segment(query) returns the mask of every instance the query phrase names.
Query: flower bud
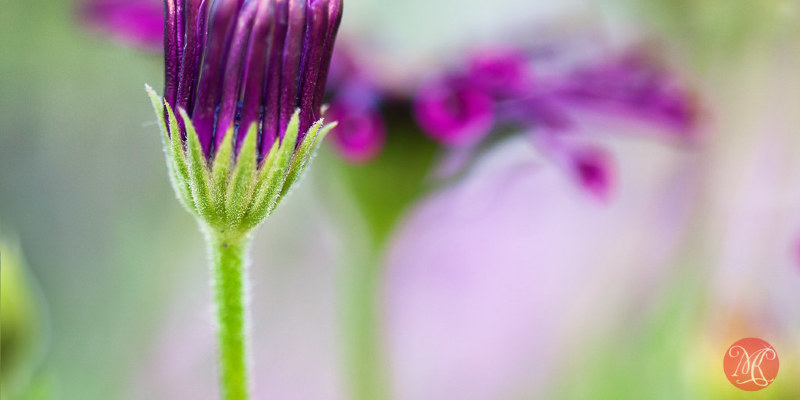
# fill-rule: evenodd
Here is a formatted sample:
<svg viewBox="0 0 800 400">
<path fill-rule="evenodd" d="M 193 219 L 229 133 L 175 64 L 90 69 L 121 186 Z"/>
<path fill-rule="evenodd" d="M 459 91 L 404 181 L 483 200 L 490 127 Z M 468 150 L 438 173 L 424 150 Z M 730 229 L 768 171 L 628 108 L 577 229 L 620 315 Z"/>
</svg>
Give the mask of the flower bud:
<svg viewBox="0 0 800 400">
<path fill-rule="evenodd" d="M 183 205 L 206 224 L 219 230 L 232 229 L 248 231 L 265 218 L 301 175 L 310 156 L 333 125 L 322 126 L 321 113 L 322 98 L 334 42 L 342 14 L 342 0 L 167 0 L 165 16 L 165 87 L 163 100 L 148 88 L 161 124 L 172 182 Z"/>
</svg>

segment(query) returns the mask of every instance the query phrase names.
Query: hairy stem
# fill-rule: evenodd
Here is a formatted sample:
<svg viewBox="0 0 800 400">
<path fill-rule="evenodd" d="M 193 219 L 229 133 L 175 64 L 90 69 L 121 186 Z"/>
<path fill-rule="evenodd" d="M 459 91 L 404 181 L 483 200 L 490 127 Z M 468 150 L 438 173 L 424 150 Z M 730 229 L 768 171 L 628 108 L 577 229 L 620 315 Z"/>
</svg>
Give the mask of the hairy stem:
<svg viewBox="0 0 800 400">
<path fill-rule="evenodd" d="M 248 234 L 227 234 L 207 229 L 206 235 L 211 259 L 212 281 L 217 326 L 220 390 L 222 400 L 245 400 L 249 399 L 248 390 L 247 319 L 246 299 L 247 257 L 250 239 Z"/>
</svg>

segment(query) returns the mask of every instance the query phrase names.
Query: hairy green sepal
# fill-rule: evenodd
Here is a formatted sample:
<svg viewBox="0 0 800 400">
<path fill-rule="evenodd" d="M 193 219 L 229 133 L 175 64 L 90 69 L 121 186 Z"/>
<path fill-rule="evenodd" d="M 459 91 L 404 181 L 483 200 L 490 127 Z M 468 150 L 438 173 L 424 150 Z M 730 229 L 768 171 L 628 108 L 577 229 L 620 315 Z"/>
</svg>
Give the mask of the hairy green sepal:
<svg viewBox="0 0 800 400">
<path fill-rule="evenodd" d="M 179 201 L 207 227 L 219 232 L 238 233 L 245 234 L 260 224 L 270 215 L 282 198 L 286 196 L 299 181 L 322 141 L 335 124 L 323 125 L 322 119 L 313 125 L 298 145 L 299 123 L 299 110 L 292 116 L 282 140 L 276 140 L 262 162 L 258 164 L 257 149 L 257 125 L 253 124 L 247 131 L 239 152 L 235 154 L 233 140 L 233 128 L 229 129 L 211 161 L 205 157 L 196 132 L 189 118 L 182 109 L 178 111 L 185 126 L 186 138 L 169 134 L 180 130 L 174 110 L 148 86 L 146 86 L 162 132 L 162 138 L 170 179 Z"/>
</svg>

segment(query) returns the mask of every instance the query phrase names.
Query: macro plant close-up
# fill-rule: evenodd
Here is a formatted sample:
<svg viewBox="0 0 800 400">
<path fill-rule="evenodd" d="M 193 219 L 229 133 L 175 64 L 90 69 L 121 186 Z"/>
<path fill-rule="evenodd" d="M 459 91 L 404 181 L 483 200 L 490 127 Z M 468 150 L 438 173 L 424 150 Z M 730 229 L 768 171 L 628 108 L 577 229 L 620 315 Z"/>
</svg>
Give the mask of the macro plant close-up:
<svg viewBox="0 0 800 400">
<path fill-rule="evenodd" d="M 10 0 L 0 18 L 0 234 L 0 398 L 12 400 L 176 399 L 219 400 L 796 399 L 800 396 L 800 79 L 800 3 L 796 0 L 565 0 L 472 0 L 53 0 L 49 2 Z"/>
</svg>

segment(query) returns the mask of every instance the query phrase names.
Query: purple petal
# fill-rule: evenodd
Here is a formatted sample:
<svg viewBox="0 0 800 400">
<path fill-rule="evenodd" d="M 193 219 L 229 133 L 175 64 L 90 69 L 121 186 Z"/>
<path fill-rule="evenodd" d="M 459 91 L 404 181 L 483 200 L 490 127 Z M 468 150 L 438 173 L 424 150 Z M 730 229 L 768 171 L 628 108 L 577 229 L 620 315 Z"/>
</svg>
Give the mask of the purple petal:
<svg viewBox="0 0 800 400">
<path fill-rule="evenodd" d="M 300 142 L 307 131 L 315 121 L 319 118 L 320 110 L 314 108 L 315 94 L 316 94 L 326 35 L 328 28 L 328 10 L 329 6 L 327 0 L 310 0 L 308 15 L 308 22 L 304 42 L 303 56 L 301 64 L 301 82 L 299 95 L 300 119 L 300 136 L 298 140 Z"/>
<path fill-rule="evenodd" d="M 365 163 L 375 158 L 384 147 L 386 138 L 386 128 L 382 117 L 375 107 L 361 106 L 344 102 L 333 101 L 325 114 L 325 118 L 339 123 L 332 133 L 333 142 L 340 154 L 347 160 L 354 163 Z"/>
<path fill-rule="evenodd" d="M 206 154 L 210 154 L 213 137 L 215 117 L 221 95 L 224 76 L 224 67 L 228 46 L 232 38 L 233 23 L 243 0 L 218 0 L 213 2 L 210 14 L 207 44 L 202 66 L 195 107 L 192 117 L 201 144 Z"/>
<path fill-rule="evenodd" d="M 280 93 L 282 72 L 283 52 L 288 26 L 288 0 L 275 0 L 275 29 L 272 38 L 270 48 L 267 72 L 267 79 L 264 98 L 264 107 L 262 125 L 262 133 L 260 153 L 262 156 L 268 153 L 275 140 L 282 133 L 279 133 L 280 110 Z"/>
<path fill-rule="evenodd" d="M 641 119 L 651 123 L 658 124 L 682 134 L 684 138 L 693 134 L 696 123 L 696 118 L 691 96 L 684 90 L 677 86 L 675 79 L 657 66 L 647 62 L 634 55 L 607 63 L 578 70 L 568 76 L 559 91 L 558 96 L 572 104 L 611 114 L 616 114 L 624 117 Z"/>
<path fill-rule="evenodd" d="M 197 87 L 198 70 L 200 65 L 204 45 L 206 25 L 209 5 L 212 0 L 188 0 L 189 4 L 186 10 L 186 32 L 185 47 L 182 59 L 179 80 L 180 78 L 177 95 L 178 101 L 177 106 L 185 109 L 189 115 L 192 115 Z"/>
<path fill-rule="evenodd" d="M 292 115 L 299 105 L 298 94 L 300 64 L 303 53 L 303 46 L 306 24 L 306 0 L 288 0 L 288 26 L 283 51 L 279 107 L 280 107 L 279 132 L 282 137 Z"/>
<path fill-rule="evenodd" d="M 262 101 L 264 97 L 267 60 L 271 45 L 271 39 L 274 35 L 275 25 L 273 1 L 261 1 L 258 6 L 258 10 L 255 19 L 255 23 L 251 32 L 250 45 L 246 70 L 245 85 L 243 90 L 241 118 L 240 126 L 247 130 L 251 124 L 259 121 L 263 110 Z M 237 138 L 237 151 L 240 146 L 244 136 Z M 263 147 L 259 142 L 259 148 Z"/>
<path fill-rule="evenodd" d="M 215 130 L 214 143 L 215 149 L 221 144 L 227 131 L 235 122 L 240 96 L 240 89 L 243 83 L 245 61 L 249 38 L 258 5 L 256 1 L 248 1 L 243 6 L 239 14 L 227 57 L 223 82 L 223 92 Z M 243 140 L 244 135 L 237 135 L 237 143 Z M 250 127 L 243 128 L 243 133 Z"/>
<path fill-rule="evenodd" d="M 589 146 L 572 149 L 568 154 L 572 173 L 578 183 L 582 188 L 595 197 L 601 200 L 607 201 L 610 197 L 614 184 L 615 176 L 613 159 L 607 152 L 597 147 Z"/>
<path fill-rule="evenodd" d="M 524 94 L 530 90 L 533 80 L 528 59 L 525 54 L 514 49 L 500 48 L 495 48 L 481 51 L 473 55 L 470 60 L 468 77 L 476 87 L 493 94 L 503 96 L 511 96 Z"/>
<path fill-rule="evenodd" d="M 485 136 L 492 127 L 494 119 L 493 100 L 488 94 L 473 87 L 444 79 L 422 87 L 414 101 L 414 108 L 416 119 L 424 131 L 436 140 L 449 145 L 466 145 L 475 143 Z"/>
<path fill-rule="evenodd" d="M 553 101 L 549 96 L 540 94 L 534 94 L 529 97 L 520 99 L 508 100 L 503 102 L 498 105 L 498 110 L 499 118 L 502 118 L 504 122 L 518 124 L 525 126 L 539 127 L 554 132 L 563 132 L 568 130 L 573 127 L 574 123 L 563 106 Z"/>
<path fill-rule="evenodd" d="M 92 27 L 110 34 L 119 40 L 137 46 L 142 47 L 150 51 L 162 51 L 164 42 L 164 10 L 160 2 L 156 1 L 128 0 L 93 0 L 86 3 L 81 10 L 81 15 L 84 21 Z"/>
<path fill-rule="evenodd" d="M 179 53 L 178 46 L 178 38 L 179 34 L 177 21 L 180 17 L 176 3 L 181 0 L 165 0 L 164 17 L 164 33 L 165 71 L 165 85 L 164 98 L 170 104 L 176 104 L 178 84 Z"/>
<path fill-rule="evenodd" d="M 322 61 L 319 68 L 320 68 L 319 76 L 317 80 L 317 86 L 312 105 L 312 109 L 316 110 L 320 110 L 323 101 L 325 89 L 333 53 L 335 39 L 342 19 L 343 5 L 342 0 L 329 0 L 328 7 L 328 28 L 325 41 L 322 52 Z"/>
</svg>

